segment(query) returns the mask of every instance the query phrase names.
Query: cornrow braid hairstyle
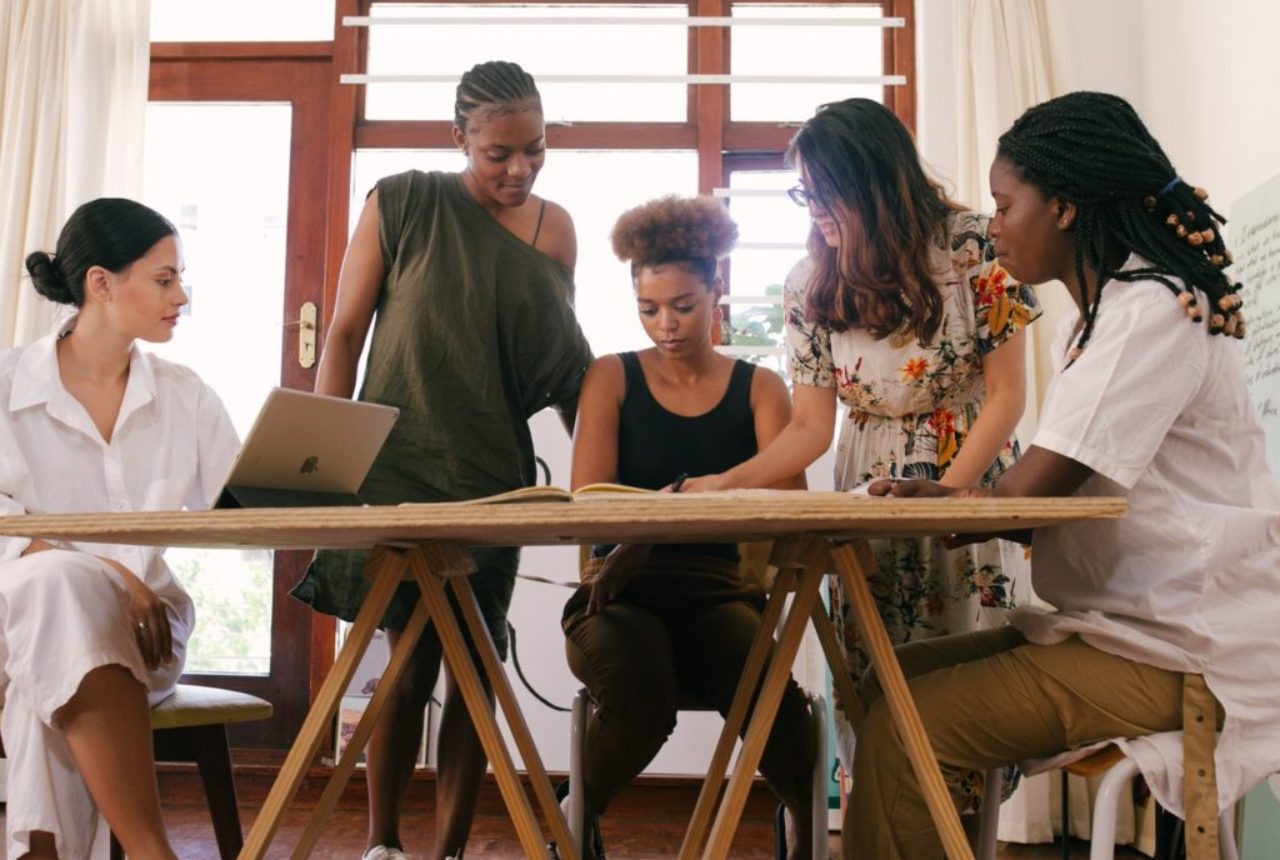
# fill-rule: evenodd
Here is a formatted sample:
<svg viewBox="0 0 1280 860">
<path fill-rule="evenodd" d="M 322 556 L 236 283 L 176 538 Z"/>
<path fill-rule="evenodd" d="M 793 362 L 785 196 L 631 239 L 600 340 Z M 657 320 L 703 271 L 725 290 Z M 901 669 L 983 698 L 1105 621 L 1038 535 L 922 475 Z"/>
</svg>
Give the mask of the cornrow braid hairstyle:
<svg viewBox="0 0 1280 860">
<path fill-rule="evenodd" d="M 633 278 L 640 267 L 677 263 L 689 266 L 709 287 L 715 283 L 718 261 L 732 251 L 738 236 L 738 228 L 723 204 L 709 196 L 688 198 L 673 196 L 659 198 L 624 212 L 618 219 L 611 233 L 612 248 L 620 260 L 630 261 Z"/>
<path fill-rule="evenodd" d="M 1209 332 L 1244 337 L 1239 283 L 1233 283 L 1223 270 L 1232 262 L 1220 232 L 1227 220 L 1207 204 L 1207 193 L 1182 181 L 1163 150 L 1129 104 L 1115 95 L 1093 92 L 1074 92 L 1029 108 L 999 140 L 998 154 L 1018 166 L 1024 178 L 1047 195 L 1076 205 L 1074 253 L 1084 315 L 1082 330 L 1068 360 L 1074 361 L 1087 344 L 1093 332 L 1103 286 L 1111 279 L 1126 281 L 1154 279 L 1168 287 L 1193 321 L 1205 318 L 1196 300 L 1196 287 L 1209 298 Z M 1151 263 L 1149 267 L 1118 272 L 1107 261 L 1118 250 L 1135 253 Z M 1097 288 L 1092 302 L 1088 299 L 1085 266 L 1097 272 Z"/>
<path fill-rule="evenodd" d="M 501 61 L 489 61 L 474 66 L 462 76 L 456 90 L 454 123 L 460 129 L 466 132 L 468 123 L 479 110 L 489 110 L 498 113 L 515 112 L 531 105 L 541 112 L 541 99 L 533 77 L 516 63 Z"/>
</svg>

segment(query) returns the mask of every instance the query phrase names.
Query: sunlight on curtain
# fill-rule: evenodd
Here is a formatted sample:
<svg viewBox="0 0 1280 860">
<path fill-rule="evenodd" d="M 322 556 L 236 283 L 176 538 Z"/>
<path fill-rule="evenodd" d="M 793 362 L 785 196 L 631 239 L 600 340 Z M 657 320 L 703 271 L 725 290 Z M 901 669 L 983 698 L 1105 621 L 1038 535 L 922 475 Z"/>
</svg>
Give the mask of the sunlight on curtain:
<svg viewBox="0 0 1280 860">
<path fill-rule="evenodd" d="M 957 201 L 978 211 L 993 211 L 987 175 L 1000 136 L 1025 109 L 1056 95 L 1050 48 L 1050 34 L 1045 0 L 962 0 L 956 5 L 955 34 L 955 66 L 958 155 L 956 194 Z M 1064 309 L 1056 300 L 1062 291 L 1049 288 L 1036 291 L 1047 308 L 1044 316 L 1029 329 L 1027 371 L 1031 395 L 1017 434 L 1025 447 L 1034 431 L 1039 405 L 1051 374 L 1048 349 Z"/>
<path fill-rule="evenodd" d="M 99 196 L 139 196 L 144 118 L 148 84 L 149 44 L 148 28 L 149 0 L 9 0 L 0 7 L 0 348 L 26 343 L 48 331 L 55 306 L 36 295 L 26 278 L 22 260 L 35 249 L 52 251 L 61 225 L 78 205 Z"/>
</svg>

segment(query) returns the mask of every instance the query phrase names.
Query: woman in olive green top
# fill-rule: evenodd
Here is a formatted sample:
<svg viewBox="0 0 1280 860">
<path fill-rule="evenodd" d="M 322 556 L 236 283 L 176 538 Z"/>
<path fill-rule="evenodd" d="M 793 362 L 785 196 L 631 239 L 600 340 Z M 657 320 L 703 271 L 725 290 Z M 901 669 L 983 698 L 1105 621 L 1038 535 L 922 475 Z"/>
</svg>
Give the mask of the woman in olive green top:
<svg viewBox="0 0 1280 860">
<path fill-rule="evenodd" d="M 463 500 L 534 484 L 535 468 L 528 417 L 553 405 L 571 430 L 580 385 L 591 355 L 572 308 L 576 240 L 572 221 L 561 207 L 530 194 L 546 154 L 541 102 L 532 78 L 514 63 L 490 62 L 472 68 L 459 83 L 453 134 L 468 163 L 462 174 L 410 172 L 382 179 L 370 195 L 349 244 L 339 281 L 337 306 L 320 363 L 316 392 L 348 398 L 353 393 L 358 360 L 372 321 L 373 333 L 360 399 L 399 407 L 401 415 L 362 489 L 362 498 L 371 504 Z M 441 647 L 433 627 L 427 628 L 368 746 L 370 821 L 368 860 L 397 860 L 403 856 L 399 830 L 400 814 L 422 733 L 424 711 L 441 666 Z M 455 684 L 448 678 L 440 735 L 436 858 L 461 856 L 487 761 Z M 365 553 L 321 550 L 293 593 L 319 611 L 351 620 L 368 590 L 361 573 Z M 504 659 L 507 645 L 506 617 L 518 562 L 517 548 L 476 549 L 478 572 L 471 579 L 491 635 Z M 404 583 L 383 620 L 393 646 L 418 597 L 416 586 Z"/>
</svg>

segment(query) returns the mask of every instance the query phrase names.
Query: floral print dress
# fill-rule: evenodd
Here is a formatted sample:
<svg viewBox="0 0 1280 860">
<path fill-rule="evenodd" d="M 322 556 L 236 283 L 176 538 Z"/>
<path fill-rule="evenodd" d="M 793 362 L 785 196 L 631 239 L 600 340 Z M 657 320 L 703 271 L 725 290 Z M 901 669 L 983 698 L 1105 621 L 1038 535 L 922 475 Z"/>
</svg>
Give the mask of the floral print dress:
<svg viewBox="0 0 1280 860">
<path fill-rule="evenodd" d="M 843 491 L 880 477 L 940 479 L 953 460 L 980 411 L 984 392 L 982 359 L 1041 314 L 1031 289 L 1017 282 L 997 264 L 984 217 L 963 211 L 948 218 L 944 243 L 934 253 L 944 311 L 940 329 L 931 342 L 921 344 L 912 334 L 878 339 L 859 329 L 837 333 L 805 319 L 805 296 L 812 265 L 806 257 L 791 270 L 783 290 L 790 377 L 794 383 L 833 388 L 846 411 L 840 428 L 835 471 L 835 487 Z M 1009 609 L 1029 594 L 1030 567 L 1021 548 L 998 540 L 947 551 L 936 538 L 873 541 L 880 570 L 869 582 L 891 639 L 896 644 L 1001 625 Z M 857 679 L 869 665 L 841 587 L 833 578 L 832 613 L 843 640 L 849 669 Z M 1018 457 L 1017 442 L 1011 438 L 983 477 L 983 484 L 994 482 Z M 852 735 L 845 719 L 836 721 L 846 768 L 852 763 Z"/>
</svg>

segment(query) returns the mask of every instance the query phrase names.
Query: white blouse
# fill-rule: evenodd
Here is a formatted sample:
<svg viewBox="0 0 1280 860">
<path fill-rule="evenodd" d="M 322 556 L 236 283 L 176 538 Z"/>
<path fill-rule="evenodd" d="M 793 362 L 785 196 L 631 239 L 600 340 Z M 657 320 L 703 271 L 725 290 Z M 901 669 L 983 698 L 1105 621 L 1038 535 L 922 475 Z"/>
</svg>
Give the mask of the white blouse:
<svg viewBox="0 0 1280 860">
<path fill-rule="evenodd" d="M 73 320 L 33 344 L 0 352 L 0 514 L 167 510 L 208 507 L 219 490 L 239 447 L 239 439 L 218 396 L 193 371 L 133 348 L 126 388 L 110 443 L 104 440 L 84 407 L 62 385 L 56 354 L 57 337 L 75 325 Z M 191 601 L 162 558 L 163 548 L 63 542 L 60 546 L 114 559 L 135 573 L 172 608 L 189 633 L 195 620 Z M 18 558 L 30 543 L 28 539 L 0 537 L 0 562 Z"/>
<path fill-rule="evenodd" d="M 1011 621 L 1034 643 L 1049 644 L 1076 634 L 1101 650 L 1165 669 L 1202 674 L 1227 713 L 1216 754 L 1219 800 L 1223 808 L 1280 766 L 1280 638 L 1274 633 L 1280 613 L 1280 492 L 1266 462 L 1263 433 L 1246 388 L 1239 345 L 1227 336 L 1212 336 L 1188 319 L 1167 287 L 1155 281 L 1111 282 L 1104 287 L 1094 333 L 1078 361 L 1064 370 L 1066 352 L 1074 343 L 1078 317 L 1065 321 L 1053 351 L 1059 370 L 1048 391 L 1033 444 L 1076 460 L 1095 471 L 1075 495 L 1126 497 L 1129 512 L 1123 519 L 1085 522 L 1036 531 L 1033 549 L 1033 582 L 1037 594 L 1058 609 L 1051 613 L 1029 607 L 1016 610 Z M 1166 769 L 1181 750 L 1142 739 L 1126 743 L 1162 805 L 1181 814 L 1181 768 Z M 1123 268 L 1150 265 L 1135 256 Z"/>
</svg>

